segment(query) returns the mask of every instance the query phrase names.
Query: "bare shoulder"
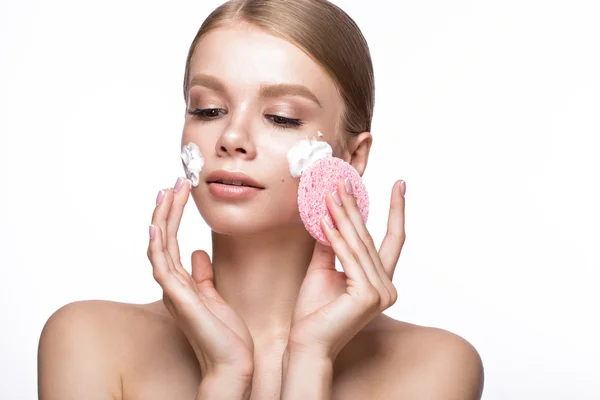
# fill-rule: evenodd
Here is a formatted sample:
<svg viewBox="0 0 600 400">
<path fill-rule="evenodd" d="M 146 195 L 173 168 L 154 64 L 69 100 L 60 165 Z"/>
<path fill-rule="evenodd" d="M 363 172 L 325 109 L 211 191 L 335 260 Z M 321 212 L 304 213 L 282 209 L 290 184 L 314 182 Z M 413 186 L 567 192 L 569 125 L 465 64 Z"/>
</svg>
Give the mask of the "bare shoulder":
<svg viewBox="0 0 600 400">
<path fill-rule="evenodd" d="M 339 355 L 334 366 L 334 399 L 366 398 L 381 399 L 407 399 L 436 398 L 468 400 L 477 400 L 481 398 L 483 383 L 483 368 L 480 356 L 474 347 L 467 341 L 458 335 L 442 329 L 421 326 L 397 320 L 381 314 L 360 332 Z"/>
<path fill-rule="evenodd" d="M 43 329 L 41 339 L 47 340 L 60 338 L 67 334 L 68 342 L 85 340 L 94 341 L 95 346 L 118 350 L 120 346 L 126 347 L 131 338 L 140 339 L 136 334 L 147 330 L 150 325 L 154 327 L 162 325 L 169 326 L 169 320 L 159 313 L 159 309 L 148 304 L 133 304 L 99 300 L 87 300 L 70 303 L 60 308 L 50 316 Z"/>
<path fill-rule="evenodd" d="M 107 302 L 93 301 L 82 301 L 68 304 L 60 308 L 51 315 L 45 324 L 41 333 L 38 351 L 38 389 L 40 399 L 60 399 L 83 398 L 91 392 L 96 393 L 99 399 L 120 399 L 121 385 L 117 362 L 111 350 L 117 347 L 118 338 L 111 334 L 111 328 L 115 323 L 116 308 Z"/>
<path fill-rule="evenodd" d="M 409 399 L 430 398 L 438 398 L 468 400 L 479 400 L 482 394 L 484 381 L 484 372 L 481 357 L 472 344 L 460 336 L 446 330 L 407 323 L 385 316 L 375 328 L 379 337 L 390 351 L 382 365 L 385 369 L 379 372 L 386 376 L 387 384 L 381 386 L 386 388 L 381 398 L 405 398 Z"/>
<path fill-rule="evenodd" d="M 188 343 L 169 315 L 166 315 L 158 303 L 144 304 L 133 304 L 107 301 L 92 300 L 74 302 L 63 306 L 51 315 L 42 330 L 38 352 L 39 391 L 41 399 L 66 399 L 85 398 L 91 392 L 96 393 L 98 399 L 111 399 L 132 398 L 138 396 L 126 396 L 128 390 L 136 392 L 149 386 L 139 377 L 163 373 L 171 358 L 176 358 L 176 365 L 185 365 L 186 356 L 189 352 Z M 193 362 L 190 369 L 194 371 Z"/>
</svg>

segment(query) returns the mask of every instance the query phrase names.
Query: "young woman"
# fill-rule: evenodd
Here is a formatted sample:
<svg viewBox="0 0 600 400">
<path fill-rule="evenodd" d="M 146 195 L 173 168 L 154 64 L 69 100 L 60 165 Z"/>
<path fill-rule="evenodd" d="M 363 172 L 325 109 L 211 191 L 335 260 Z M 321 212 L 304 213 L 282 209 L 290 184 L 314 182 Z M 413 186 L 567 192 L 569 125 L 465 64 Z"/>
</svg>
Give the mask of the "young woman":
<svg viewBox="0 0 600 400">
<path fill-rule="evenodd" d="M 347 161 L 362 175 L 366 167 L 372 140 L 370 130 L 374 101 L 374 81 L 369 49 L 358 27 L 342 10 L 323 0 L 250 0 L 229 2 L 216 9 L 203 24 L 191 45 L 185 70 L 184 91 L 187 109 L 181 145 L 196 144 L 205 162 L 195 178 L 186 168 L 187 179 L 178 178 L 173 188 L 160 190 L 152 217 L 148 253 L 154 277 L 163 289 L 163 300 L 143 305 L 96 301 L 71 303 L 54 313 L 43 328 L 39 351 L 39 393 L 41 399 L 332 399 L 480 399 L 484 374 L 479 354 L 467 341 L 449 332 L 398 321 L 381 314 L 398 298 L 392 278 L 405 239 L 404 214 L 406 184 L 400 180 L 393 185 L 387 234 L 380 248 L 376 249 L 355 202 L 352 188 L 339 181 L 336 192 L 328 194 L 325 200 L 338 228 L 330 228 L 331 221 L 320 221 L 331 247 L 314 241 L 301 223 L 296 199 L 299 179 L 291 177 L 286 154 L 297 142 L 308 137 L 328 142 L 335 156 Z M 192 254 L 190 276 L 181 263 L 176 234 L 189 194 L 212 231 L 212 262 L 202 249 Z M 344 272 L 335 271 L 336 255 Z M 239 188 L 239 180 L 253 188 Z"/>
</svg>

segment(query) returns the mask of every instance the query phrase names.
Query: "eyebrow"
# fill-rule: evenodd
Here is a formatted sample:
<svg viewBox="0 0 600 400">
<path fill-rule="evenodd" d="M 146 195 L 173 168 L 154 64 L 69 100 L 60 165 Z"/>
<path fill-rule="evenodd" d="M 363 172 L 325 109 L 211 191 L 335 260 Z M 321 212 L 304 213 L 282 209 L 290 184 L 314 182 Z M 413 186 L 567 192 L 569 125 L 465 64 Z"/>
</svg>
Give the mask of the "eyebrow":
<svg viewBox="0 0 600 400">
<path fill-rule="evenodd" d="M 314 102 L 322 109 L 322 106 L 315 94 L 305 86 L 297 84 L 292 84 L 279 83 L 275 84 L 262 84 L 259 93 L 260 97 L 267 98 L 275 98 L 287 95 L 298 96 L 303 97 Z M 205 74 L 201 74 L 193 77 L 190 84 L 190 88 L 194 86 L 202 86 L 223 93 L 227 93 L 225 85 L 215 76 Z"/>
</svg>

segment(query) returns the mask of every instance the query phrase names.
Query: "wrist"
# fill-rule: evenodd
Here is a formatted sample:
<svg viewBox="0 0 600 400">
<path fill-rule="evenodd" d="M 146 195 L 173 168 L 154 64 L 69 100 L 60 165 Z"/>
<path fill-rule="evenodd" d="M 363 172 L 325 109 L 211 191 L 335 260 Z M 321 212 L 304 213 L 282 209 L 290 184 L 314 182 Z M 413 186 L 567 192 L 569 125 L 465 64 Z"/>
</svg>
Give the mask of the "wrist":
<svg viewBox="0 0 600 400">
<path fill-rule="evenodd" d="M 282 375 L 281 400 L 312 399 L 330 399 L 333 379 L 333 360 L 328 357 L 318 356 L 313 353 L 307 352 L 293 352 L 285 350 L 282 359 Z"/>
<path fill-rule="evenodd" d="M 320 365 L 325 365 L 333 364 L 334 358 L 329 352 L 323 349 L 311 347 L 311 348 L 296 346 L 288 344 L 284 351 L 282 358 L 282 363 L 285 367 L 288 363 L 292 359 L 298 362 L 311 361 Z"/>
<path fill-rule="evenodd" d="M 229 370 L 222 370 L 209 373 L 203 377 L 198 391 L 197 400 L 230 400 L 245 400 L 250 398 L 252 386 L 252 377 Z"/>
<path fill-rule="evenodd" d="M 291 364 L 303 366 L 311 366 L 318 370 L 325 371 L 333 368 L 334 360 L 330 357 L 321 352 L 301 351 L 293 351 L 286 348 L 282 357 L 282 370 L 285 374 Z"/>
</svg>

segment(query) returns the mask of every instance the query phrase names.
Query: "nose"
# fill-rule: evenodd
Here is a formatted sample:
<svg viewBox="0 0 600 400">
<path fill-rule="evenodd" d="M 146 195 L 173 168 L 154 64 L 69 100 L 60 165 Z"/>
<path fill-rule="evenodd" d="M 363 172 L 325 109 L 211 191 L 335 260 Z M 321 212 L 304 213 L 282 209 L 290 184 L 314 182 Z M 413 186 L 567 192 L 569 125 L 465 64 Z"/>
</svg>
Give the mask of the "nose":
<svg viewBox="0 0 600 400">
<path fill-rule="evenodd" d="M 241 127 L 229 126 L 225 132 L 220 137 L 216 144 L 216 151 L 219 157 L 240 157 L 247 160 L 253 159 L 256 155 L 256 151 L 255 146 L 250 137 L 247 131 L 243 130 Z"/>
</svg>

